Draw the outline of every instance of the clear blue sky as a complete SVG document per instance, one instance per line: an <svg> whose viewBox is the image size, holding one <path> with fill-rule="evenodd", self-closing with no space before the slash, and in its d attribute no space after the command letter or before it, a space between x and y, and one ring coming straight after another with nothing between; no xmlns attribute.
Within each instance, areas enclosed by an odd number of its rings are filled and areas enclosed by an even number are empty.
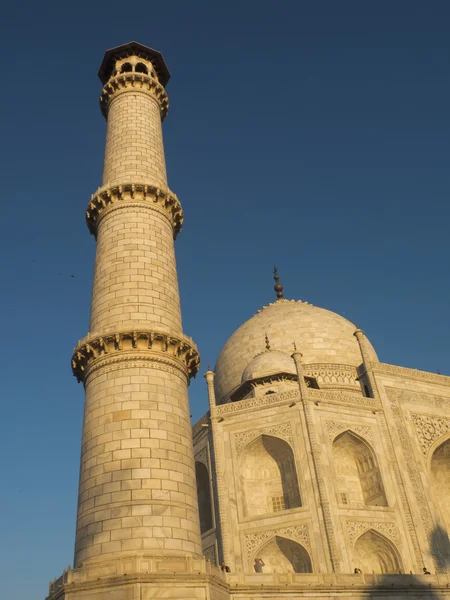
<svg viewBox="0 0 450 600"><path fill-rule="evenodd" d="M133 39L162 51L173 76L167 88L171 106L164 128L170 187L180 196L185 212L185 226L176 244L185 332L193 337L201 349L203 374L233 330L274 297L271 270L277 263L286 294L341 313L364 329L384 362L450 374L449 275L450 3L446 0L426 2L414 0L267 1L111 2L21 2L3 7L0 28L2 91L0 98L2 189L1 283L2 345L1 493L0 596L6 600L44 599L47 583L72 561L84 389L71 376L70 357L74 345L87 331L95 245L83 221L89 196L100 185L106 124L97 106L100 87L96 74L105 50ZM189 388L194 420L208 408L203 376Z"/></svg>

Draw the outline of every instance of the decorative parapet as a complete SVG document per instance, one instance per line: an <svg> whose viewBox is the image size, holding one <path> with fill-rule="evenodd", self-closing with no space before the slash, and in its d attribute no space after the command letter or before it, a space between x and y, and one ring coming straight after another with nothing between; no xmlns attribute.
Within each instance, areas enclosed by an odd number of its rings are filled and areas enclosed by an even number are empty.
<svg viewBox="0 0 450 600"><path fill-rule="evenodd" d="M83 339L75 349L72 358L72 372L79 382L84 380L88 367L99 358L119 354L124 352L137 351L142 354L144 352L149 358L158 354L165 355L175 363L181 363L184 367L188 377L196 377L200 364L200 358L197 348L192 339L186 336L176 337L167 333L156 331L142 331L137 330L108 334L107 335Z"/></svg>
<svg viewBox="0 0 450 600"><path fill-rule="evenodd" d="M86 221L91 234L95 235L97 230L98 223L104 211L113 204L123 202L144 202L159 208L166 212L172 224L175 239L181 230L184 218L183 211L179 200L176 195L169 191L163 191L156 187L143 183L130 183L128 184L122 184L111 187L100 188L91 197L86 213Z"/></svg>
<svg viewBox="0 0 450 600"><path fill-rule="evenodd" d="M160 106L161 118L163 120L167 114L169 106L168 97L163 86L154 78L143 73L129 72L124 72L110 78L103 88L100 97L100 106L103 116L107 117L109 103L112 97L119 92L126 91L130 89L146 93L150 95L157 100Z"/></svg>
<svg viewBox="0 0 450 600"><path fill-rule="evenodd" d="M303 371L305 376L313 377L317 382L320 389L334 388L345 389L352 391L360 391L360 385L358 381L358 373L356 367L344 364L320 363L322 364L303 364Z"/></svg>
<svg viewBox="0 0 450 600"><path fill-rule="evenodd" d="M410 378L422 381L428 383L433 383L450 387L450 376L432 373L395 365L391 365L386 363L371 363L372 370L376 373L397 375L403 378Z"/></svg>

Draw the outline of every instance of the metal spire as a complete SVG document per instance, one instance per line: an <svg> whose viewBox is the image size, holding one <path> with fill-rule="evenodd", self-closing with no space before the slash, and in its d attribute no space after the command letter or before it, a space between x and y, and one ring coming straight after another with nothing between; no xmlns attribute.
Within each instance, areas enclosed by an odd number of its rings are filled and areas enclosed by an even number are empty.
<svg viewBox="0 0 450 600"><path fill-rule="evenodd" d="M274 289L277 295L277 300L281 299L284 297L282 284L279 283L279 278L278 271L276 266L274 266L274 271L273 271L275 283Z"/></svg>

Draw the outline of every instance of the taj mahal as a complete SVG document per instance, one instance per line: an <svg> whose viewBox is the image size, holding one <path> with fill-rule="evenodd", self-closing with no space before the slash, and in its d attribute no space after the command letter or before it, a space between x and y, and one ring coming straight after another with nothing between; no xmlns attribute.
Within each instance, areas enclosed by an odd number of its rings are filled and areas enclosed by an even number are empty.
<svg viewBox="0 0 450 600"><path fill-rule="evenodd" d="M183 333L174 246L183 224L183 207L167 182L162 127L169 106L166 88L170 74L161 53L134 41L107 51L98 72L101 82L100 107L107 124L103 177L86 208L86 222L97 243L89 331L74 349L71 369L85 392L74 563L50 583L47 600L332 600L381 598L450 599L450 377L383 363L364 331L336 313L286 296L276 268L272 304L255 307L255 314L225 342L213 369L205 370L205 415L192 426L188 400L189 379L200 371L200 355L193 338Z"/></svg>

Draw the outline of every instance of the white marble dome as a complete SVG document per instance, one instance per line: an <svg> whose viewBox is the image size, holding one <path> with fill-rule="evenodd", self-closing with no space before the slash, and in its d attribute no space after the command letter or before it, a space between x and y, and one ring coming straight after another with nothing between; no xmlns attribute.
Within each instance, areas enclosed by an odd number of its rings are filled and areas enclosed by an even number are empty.
<svg viewBox="0 0 450 600"><path fill-rule="evenodd" d="M254 357L245 368L242 375L241 383L268 376L283 373L296 374L296 368L293 359L287 354L277 351L268 350Z"/></svg>
<svg viewBox="0 0 450 600"><path fill-rule="evenodd" d="M279 355L287 355L288 360L293 351L293 342L303 355L303 364L337 364L358 367L362 361L359 346L354 334L356 327L345 318L331 311L300 301L280 299L261 310L237 329L222 348L215 366L215 388L217 401L220 402L224 396L241 384L250 373L248 368L255 369L251 365L256 354L264 357L265 335L268 336L272 350L276 351L279 361L283 360L283 365L288 365ZM369 341L367 341L372 360L377 360L377 356Z"/></svg>

